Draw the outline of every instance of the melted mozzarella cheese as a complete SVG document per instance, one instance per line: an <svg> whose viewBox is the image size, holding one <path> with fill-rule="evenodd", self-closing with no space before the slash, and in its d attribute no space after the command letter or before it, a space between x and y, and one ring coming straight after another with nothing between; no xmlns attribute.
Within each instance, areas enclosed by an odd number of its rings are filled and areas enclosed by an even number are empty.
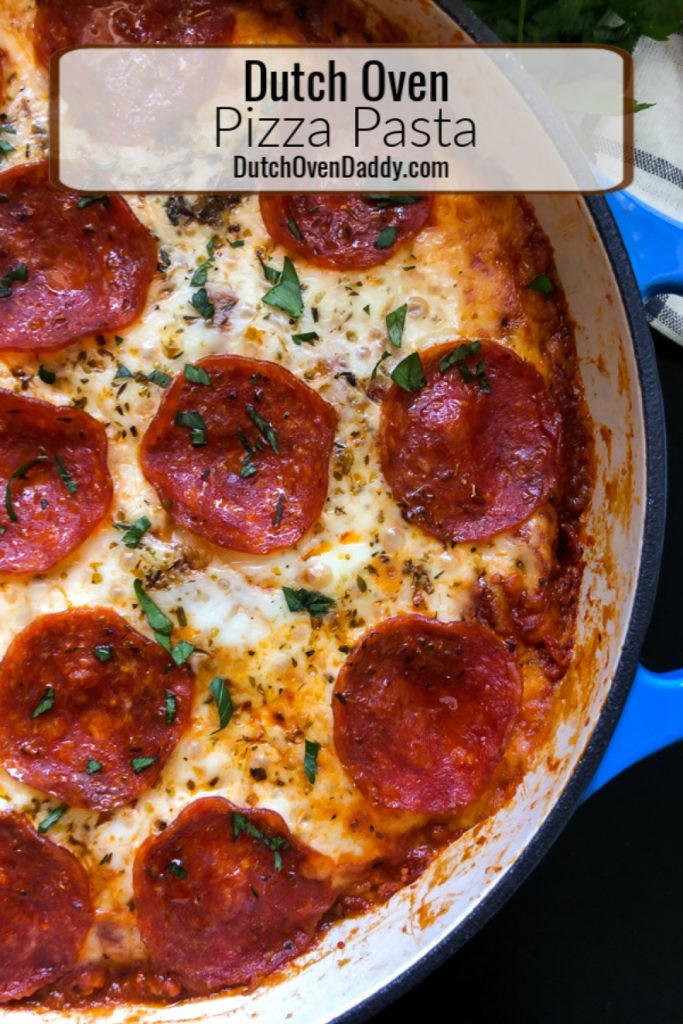
<svg viewBox="0 0 683 1024"><path fill-rule="evenodd" d="M255 195L240 200L218 227L171 224L162 197L129 197L134 212L156 237L169 264L152 285L144 315L133 327L97 342L88 339L56 354L9 356L0 367L0 385L60 404L77 403L106 425L115 491L111 521L129 523L146 514L153 525L134 551L124 547L121 533L105 522L74 555L45 575L0 581L0 657L15 633L38 615L79 606L113 606L139 630L152 635L132 592L136 576L174 623L174 642L185 637L204 651L191 657L197 680L193 720L154 786L134 804L105 815L71 808L49 832L51 839L72 849L92 875L97 916L85 955L123 962L144 955L131 907L133 857L143 840L200 795L221 794L240 806L264 806L278 811L297 836L334 860L339 883L382 854L395 836L422 819L375 809L361 797L334 755L331 702L332 685L347 653L370 626L387 616L410 611L451 621L467 617L479 579L523 575L526 591L534 592L552 560L556 526L549 509L540 509L523 528L481 544L444 545L403 520L382 476L377 445L379 405L367 395L372 369L389 345L384 317L395 308L408 304L402 347L378 372L384 380L397 358L439 343L471 337L488 281L470 264L467 238L453 230L449 197L436 199L437 221L384 265L366 272L342 274L296 260L305 309L297 323L261 301L267 288L257 253L281 268L284 255L266 234ZM328 497L320 520L293 549L263 557L238 554L217 548L175 526L140 470L137 446L159 404L162 389L144 380L153 369L175 374L208 354L229 352L280 363L301 378L337 410L339 417ZM32 7L15 3L0 38L17 72L8 89L7 114L17 127L17 150L6 166L43 156L46 118L46 81L33 67L27 33ZM38 823L57 802L0 772L0 806L12 806ZM308 615L288 611L282 586L315 588L337 600L334 608L315 629ZM191 305L193 271L207 259L207 244L216 236L206 287L217 310L213 322L205 322ZM543 350L532 327L524 320L502 340L546 372ZM217 735L217 712L207 686L215 675L225 678L236 709L229 726ZM304 773L305 739L320 743L317 779L311 786ZM485 300L491 336L505 309L495 290ZM36 375L40 362L58 375L54 385L44 384ZM292 333L317 332L315 344L293 344ZM524 668L526 686L540 670L531 664ZM114 380L118 366L125 366L134 377Z"/></svg>

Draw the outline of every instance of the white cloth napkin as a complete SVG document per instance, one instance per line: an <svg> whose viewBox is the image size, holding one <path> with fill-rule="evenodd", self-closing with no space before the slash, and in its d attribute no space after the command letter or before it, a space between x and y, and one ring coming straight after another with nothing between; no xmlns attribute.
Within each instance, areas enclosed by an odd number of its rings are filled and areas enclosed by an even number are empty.
<svg viewBox="0 0 683 1024"><path fill-rule="evenodd" d="M634 50L634 94L637 102L655 104L651 108L639 111L634 118L634 181L628 189L635 197L681 223L683 231L683 31L661 43L642 36ZM647 301L646 310L653 327L683 345L683 296L657 296Z"/></svg>

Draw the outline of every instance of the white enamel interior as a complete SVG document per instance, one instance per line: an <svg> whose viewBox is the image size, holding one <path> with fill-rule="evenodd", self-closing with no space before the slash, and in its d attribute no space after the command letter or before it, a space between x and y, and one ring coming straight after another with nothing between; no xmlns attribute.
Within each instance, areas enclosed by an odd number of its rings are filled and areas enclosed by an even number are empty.
<svg viewBox="0 0 683 1024"><path fill-rule="evenodd" d="M588 548L575 664L562 686L567 706L549 745L508 806L445 850L420 879L367 916L335 925L310 954L251 994L226 995L167 1007L117 1009L96 1014L114 1021L155 1021L224 1020L235 1024L257 1019L261 1024L324 1024L351 1010L410 968L454 930L503 879L538 831L560 795L587 744L608 691L626 633L640 561L645 511L646 449L638 374L631 339L613 271L582 199L574 197L534 197L538 218L553 244L557 265L577 327L577 343L586 394L597 429L598 480L588 529L594 541ZM455 41L453 26L442 13L421 0L373 0L373 5L410 28L413 39L422 43ZM36 1016L50 1024L74 1020L92 1020L92 1012L61 1013L23 1009L3 1009L0 1019L8 1024L35 1024Z"/></svg>

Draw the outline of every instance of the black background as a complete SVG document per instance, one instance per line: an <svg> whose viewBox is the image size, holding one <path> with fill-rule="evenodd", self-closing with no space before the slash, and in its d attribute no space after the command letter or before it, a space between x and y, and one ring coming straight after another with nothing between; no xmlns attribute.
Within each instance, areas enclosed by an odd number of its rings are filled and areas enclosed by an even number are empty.
<svg viewBox="0 0 683 1024"><path fill-rule="evenodd" d="M678 743L629 769L580 806L553 847L525 883L471 941L427 979L373 1019L373 1024L390 1024L409 1019L495 1024L683 1024L683 743ZM669 479L668 524L657 602L640 660L654 672L683 667L683 458L683 349L664 337L654 336L667 418Z"/></svg>

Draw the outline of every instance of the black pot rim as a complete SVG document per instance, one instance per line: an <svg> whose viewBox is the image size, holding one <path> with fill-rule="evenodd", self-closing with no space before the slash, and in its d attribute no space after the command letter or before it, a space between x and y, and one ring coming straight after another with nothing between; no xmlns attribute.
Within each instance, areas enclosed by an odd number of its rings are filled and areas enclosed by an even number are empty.
<svg viewBox="0 0 683 1024"><path fill-rule="evenodd" d="M663 545L666 507L666 444L663 403L652 336L646 319L643 304L627 252L606 201L603 196L589 196L585 201L614 271L633 342L641 389L646 447L646 507L641 559L631 614L624 644L608 694L584 752L560 796L534 837L501 880L462 921L416 963L355 1007L334 1018L331 1024L359 1024L389 1005L425 978L464 945L503 905L522 883L550 848L568 822L597 769L618 721L635 675L641 648L653 609ZM475 42L485 45L501 41L459 0L434 0Z"/></svg>

